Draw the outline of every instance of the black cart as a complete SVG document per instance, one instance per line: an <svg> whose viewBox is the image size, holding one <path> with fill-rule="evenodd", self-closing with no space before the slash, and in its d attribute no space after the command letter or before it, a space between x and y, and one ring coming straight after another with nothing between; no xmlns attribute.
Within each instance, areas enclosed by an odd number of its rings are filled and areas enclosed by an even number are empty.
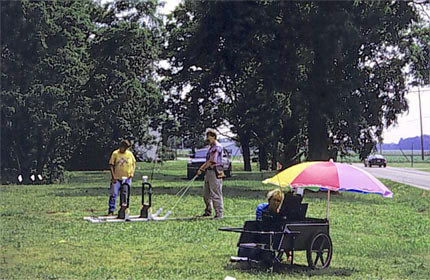
<svg viewBox="0 0 430 280"><path fill-rule="evenodd" d="M317 269L322 269L329 266L332 256L332 244L329 232L329 219L305 218L307 208L307 204L294 205L295 201L289 203L284 200L284 205L290 206L290 209L281 209L279 217L275 219L264 219L261 221L246 221L243 227L239 228L223 227L218 230L224 231L241 233L238 243L238 256L230 257L233 262L242 262L259 263L271 267L281 263L284 256L290 264L294 264L294 252L299 251L307 251L307 261L310 268Z"/></svg>

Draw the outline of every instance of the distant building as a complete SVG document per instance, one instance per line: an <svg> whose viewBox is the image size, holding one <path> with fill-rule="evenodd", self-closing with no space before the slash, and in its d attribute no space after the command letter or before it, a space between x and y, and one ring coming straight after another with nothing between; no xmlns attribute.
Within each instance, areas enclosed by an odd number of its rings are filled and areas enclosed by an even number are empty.
<svg viewBox="0 0 430 280"><path fill-rule="evenodd" d="M222 138L218 140L221 145L232 155L230 156L242 156L240 145L239 147L235 142L225 138Z"/></svg>

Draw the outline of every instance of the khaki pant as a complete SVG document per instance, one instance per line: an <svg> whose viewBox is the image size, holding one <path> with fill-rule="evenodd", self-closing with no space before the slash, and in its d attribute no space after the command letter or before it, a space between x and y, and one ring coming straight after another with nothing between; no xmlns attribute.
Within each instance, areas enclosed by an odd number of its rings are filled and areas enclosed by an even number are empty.
<svg viewBox="0 0 430 280"><path fill-rule="evenodd" d="M203 194L204 201L206 205L205 213L210 215L212 212L212 204L215 209L215 213L217 217L222 217L223 213L223 207L222 184L222 179L218 179L214 170L207 170L205 174Z"/></svg>

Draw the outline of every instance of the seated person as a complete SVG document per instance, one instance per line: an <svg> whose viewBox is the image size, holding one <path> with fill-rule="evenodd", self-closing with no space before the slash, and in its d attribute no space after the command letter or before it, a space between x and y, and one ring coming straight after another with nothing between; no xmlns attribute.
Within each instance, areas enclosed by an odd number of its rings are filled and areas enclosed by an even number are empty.
<svg viewBox="0 0 430 280"><path fill-rule="evenodd" d="M271 191L267 194L268 203L262 203L257 206L256 213L256 221L263 221L263 219L270 222L273 221L273 218L276 218L285 195L283 193L280 189L275 189ZM238 248L238 257L247 257L254 260L260 260L262 253L260 249L256 248ZM249 234L247 235L247 239L252 242L259 243L261 242L261 235Z"/></svg>
<svg viewBox="0 0 430 280"><path fill-rule="evenodd" d="M267 194L268 202L259 204L256 210L256 221L263 221L263 224L268 225L272 225L277 226L277 222L285 219L286 213L300 206L303 197L300 195L304 192L301 191L297 193L297 190L287 192L284 197L284 193L279 189L274 189ZM252 248L238 248L238 257L247 257L254 260L259 260L265 257L261 254L263 253L260 249ZM292 259L292 252L287 250L287 262L291 263ZM253 242L259 243L262 240L253 240ZM273 228L269 229L273 231ZM258 237L261 239L261 236Z"/></svg>
<svg viewBox="0 0 430 280"><path fill-rule="evenodd" d="M256 220L260 220L259 221L263 220L263 216L269 216L274 217L279 213L280 207L284 198L284 196L283 192L279 189L274 189L267 194L268 203L262 203L257 206L256 213Z"/></svg>

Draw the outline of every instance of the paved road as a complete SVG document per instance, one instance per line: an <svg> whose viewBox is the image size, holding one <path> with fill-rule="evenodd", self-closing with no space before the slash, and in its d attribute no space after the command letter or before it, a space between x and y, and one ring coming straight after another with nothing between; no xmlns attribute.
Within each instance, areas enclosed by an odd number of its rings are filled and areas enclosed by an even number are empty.
<svg viewBox="0 0 430 280"><path fill-rule="evenodd" d="M354 163L353 165L365 170L376 177L381 178L387 179L416 187L427 190L430 190L430 173L407 168L399 168L391 167L387 166L386 168L372 167L366 167L362 164Z"/></svg>

